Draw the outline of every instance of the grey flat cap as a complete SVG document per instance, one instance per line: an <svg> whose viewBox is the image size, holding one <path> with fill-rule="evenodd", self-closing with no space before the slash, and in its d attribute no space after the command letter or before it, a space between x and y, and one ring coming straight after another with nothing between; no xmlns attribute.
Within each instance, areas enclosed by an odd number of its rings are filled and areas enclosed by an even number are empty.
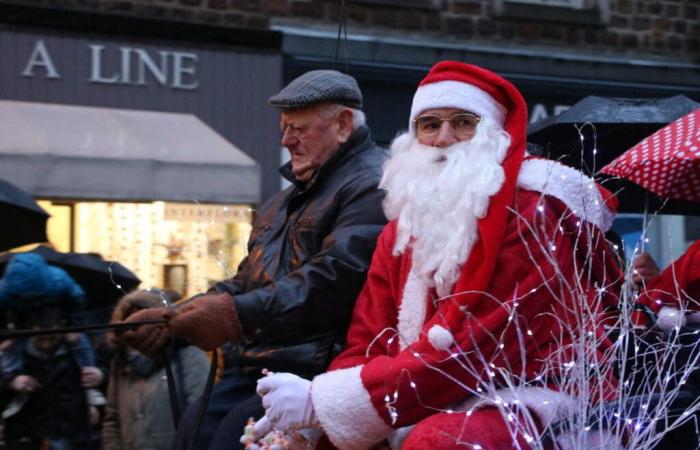
<svg viewBox="0 0 700 450"><path fill-rule="evenodd" d="M337 103L358 109L362 109L362 94L356 81L353 77L334 70L314 70L301 75L292 81L277 94L269 98L269 102L272 106L284 109L292 109L301 108L323 102Z"/></svg>

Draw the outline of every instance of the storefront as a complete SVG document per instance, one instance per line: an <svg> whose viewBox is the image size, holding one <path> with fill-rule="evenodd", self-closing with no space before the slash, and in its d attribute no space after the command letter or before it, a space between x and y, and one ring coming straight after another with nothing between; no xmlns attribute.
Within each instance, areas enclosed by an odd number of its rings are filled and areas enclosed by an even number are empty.
<svg viewBox="0 0 700 450"><path fill-rule="evenodd" d="M201 291L213 282L232 276L244 255L257 204L280 187L276 173L279 163L278 114L266 105L267 98L281 87L281 59L275 34L248 37L253 43L234 35L211 44L196 28L129 20L129 35L97 33L97 25L92 29L58 29L0 25L0 176L28 191L52 216L47 227L51 243L62 251L93 252L124 264L143 280L142 286L173 289L187 296ZM152 36L151 27L158 27L158 37Z"/></svg>
<svg viewBox="0 0 700 450"><path fill-rule="evenodd" d="M274 28L283 33L284 80L288 81L308 70L333 66L345 68L358 79L365 98L364 109L375 140L386 147L400 130L405 130L415 88L434 62L442 60L458 60L490 68L511 80L521 91L529 107L529 123L559 114L588 95L639 98L669 97L682 94L700 102L700 75L698 65L585 54L560 49L552 51L526 47L506 48L502 46L425 38L385 36L374 34L348 34L343 53L352 56L348 61L337 61L336 30L307 30L300 27L280 25ZM645 248L663 266L682 253L689 244L700 237L700 217L659 215L648 221ZM614 226L626 241L630 254L636 244L641 247L643 215L637 214L623 214Z"/></svg>

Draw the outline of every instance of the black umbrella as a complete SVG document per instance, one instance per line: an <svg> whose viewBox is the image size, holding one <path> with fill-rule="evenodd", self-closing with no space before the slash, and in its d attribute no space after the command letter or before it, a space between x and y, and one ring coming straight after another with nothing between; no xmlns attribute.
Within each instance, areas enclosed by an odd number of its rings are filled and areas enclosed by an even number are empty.
<svg viewBox="0 0 700 450"><path fill-rule="evenodd" d="M0 179L0 252L23 245L47 241L46 228L46 223L49 216L34 200L30 195L7 181Z"/></svg>
<svg viewBox="0 0 700 450"><path fill-rule="evenodd" d="M104 260L97 255L85 253L64 253L45 246L40 246L31 251L44 257L49 264L62 268L82 287L86 294L88 309L112 305L121 297L138 286L141 281L133 272L117 262ZM0 274L4 273L5 267L14 254L0 255Z"/></svg>
<svg viewBox="0 0 700 450"><path fill-rule="evenodd" d="M542 148L546 157L559 160L565 164L578 168L589 175L597 175L600 169L643 139L664 126L698 108L700 104L682 95L651 99L617 98L594 96L586 97L561 114L535 122L528 127L528 140ZM659 211L671 214L700 214L700 204L673 200L669 201L646 193L644 189L626 181L604 176L595 176L610 190L616 193L620 201L620 212L644 212L645 204L650 212Z"/></svg>

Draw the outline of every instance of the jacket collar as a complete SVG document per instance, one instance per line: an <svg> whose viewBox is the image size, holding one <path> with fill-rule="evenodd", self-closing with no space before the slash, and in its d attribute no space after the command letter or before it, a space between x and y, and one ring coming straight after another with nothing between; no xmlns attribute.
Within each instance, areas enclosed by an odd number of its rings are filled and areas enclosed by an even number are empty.
<svg viewBox="0 0 700 450"><path fill-rule="evenodd" d="M332 156L317 170L309 181L305 183L295 180L292 173L291 166L291 161L282 166L279 170L280 174L298 188L299 190L304 191L319 183L356 155L371 147L373 142L369 128L366 126L362 126L355 131L350 137L347 142L334 152Z"/></svg>

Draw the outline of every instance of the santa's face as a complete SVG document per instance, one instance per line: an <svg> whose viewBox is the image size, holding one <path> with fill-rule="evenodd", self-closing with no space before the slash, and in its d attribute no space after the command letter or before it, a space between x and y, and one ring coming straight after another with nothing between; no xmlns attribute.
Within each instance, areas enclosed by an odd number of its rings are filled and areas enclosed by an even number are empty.
<svg viewBox="0 0 700 450"><path fill-rule="evenodd" d="M417 139L420 144L435 147L441 149L449 148L456 143L471 140L476 132L476 127L481 118L477 115L465 110L454 108L432 108L424 111L418 115L414 121Z"/></svg>
<svg viewBox="0 0 700 450"><path fill-rule="evenodd" d="M448 294L459 274L459 267L464 263L477 239L477 221L486 215L490 197L500 190L504 180L504 172L501 166L511 139L499 125L488 119L480 120L471 138L467 138L463 127L460 139L448 146L442 147L448 138L457 140L457 133L446 128L457 128L448 119L462 110L445 109L432 111L447 112L441 117L439 133L431 145L424 144L416 133L408 132L397 137L393 143L391 157L385 164L383 177L380 185L386 192L384 209L388 218L397 220L397 239L393 250L396 255L410 248L412 252L412 270L430 286L435 286L440 296Z"/></svg>

